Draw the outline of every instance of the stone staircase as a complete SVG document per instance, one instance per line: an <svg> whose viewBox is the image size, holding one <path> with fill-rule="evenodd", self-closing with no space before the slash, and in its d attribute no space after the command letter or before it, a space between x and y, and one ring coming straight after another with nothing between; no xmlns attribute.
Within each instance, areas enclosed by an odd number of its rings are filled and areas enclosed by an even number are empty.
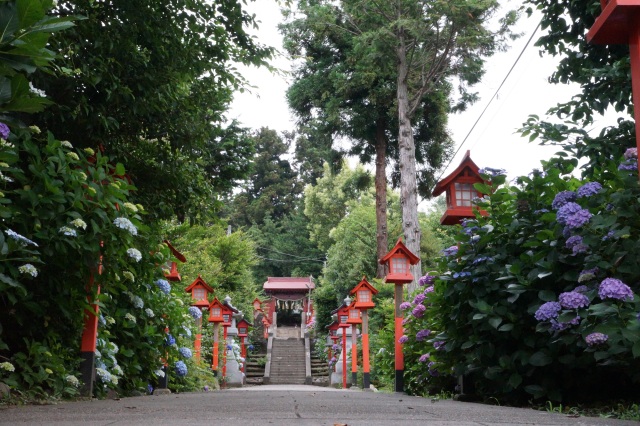
<svg viewBox="0 0 640 426"><path fill-rule="evenodd" d="M266 353L255 353L248 355L246 361L246 368L245 372L246 378L246 383L255 385L262 384L265 370Z"/></svg>
<svg viewBox="0 0 640 426"><path fill-rule="evenodd" d="M272 352L269 384L305 384L305 348L303 339L284 339L278 338L273 340Z"/></svg>
<svg viewBox="0 0 640 426"><path fill-rule="evenodd" d="M316 356L312 354L311 361L311 368L312 380L314 385L323 386L329 386L329 378L330 372L329 367L327 363Z"/></svg>

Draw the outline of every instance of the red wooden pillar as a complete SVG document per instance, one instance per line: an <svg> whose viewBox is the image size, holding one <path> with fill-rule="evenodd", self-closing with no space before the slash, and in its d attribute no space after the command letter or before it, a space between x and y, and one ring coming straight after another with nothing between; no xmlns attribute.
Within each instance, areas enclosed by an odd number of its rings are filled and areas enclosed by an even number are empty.
<svg viewBox="0 0 640 426"><path fill-rule="evenodd" d="M395 287L394 299L395 303L395 315L394 313L395 329L394 337L395 345L395 388L396 392L403 392L404 390L403 378L404 372L404 366L403 345L399 343L399 339L403 336L403 312L400 308L400 304L402 303L403 295L403 284L396 284Z"/></svg>
<svg viewBox="0 0 640 426"><path fill-rule="evenodd" d="M346 336L346 328L342 328L342 334L343 332L342 341L342 355L343 361L342 376L343 389L347 389L347 358L346 341L347 343Z"/></svg>
<svg viewBox="0 0 640 426"><path fill-rule="evenodd" d="M87 397L91 397L93 393L95 362L95 357L99 312L99 307L94 298L93 292L95 288L95 298L100 292L100 286L94 283L94 276L92 272L89 279L89 284L87 287L87 300L90 306L84 313L84 326L81 339L81 355L80 372L83 385L80 391L81 395ZM99 273L101 272L101 268L99 268Z"/></svg>
<svg viewBox="0 0 640 426"><path fill-rule="evenodd" d="M598 44L628 44L630 52L630 62L632 81L632 97L634 105L634 111L636 142L636 147L640 148L640 0L601 0L601 14L597 17L586 38L589 43ZM640 156L638 156L638 170L640 179Z"/></svg>
<svg viewBox="0 0 640 426"><path fill-rule="evenodd" d="M357 386L357 331L356 324L352 324L352 334L351 338L352 348L351 362L352 380L352 387Z"/></svg>
<svg viewBox="0 0 640 426"><path fill-rule="evenodd" d="M223 342L224 346L223 355L222 378L226 377L226 370L227 350L227 344L228 346L227 339L227 326L223 326Z"/></svg>
<svg viewBox="0 0 640 426"><path fill-rule="evenodd" d="M217 377L217 375L219 364L219 323L214 323L214 329L213 333L214 341L213 345L212 362L212 369Z"/></svg>

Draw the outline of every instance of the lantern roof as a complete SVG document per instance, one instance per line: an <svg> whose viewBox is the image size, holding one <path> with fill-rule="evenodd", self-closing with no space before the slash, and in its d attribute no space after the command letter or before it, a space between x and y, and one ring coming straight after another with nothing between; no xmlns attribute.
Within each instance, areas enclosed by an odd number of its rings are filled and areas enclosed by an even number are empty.
<svg viewBox="0 0 640 426"><path fill-rule="evenodd" d="M379 260L379 263L382 264L388 262L391 257L399 253L403 254L404 256L408 258L410 264L413 265L417 264L421 258L418 257L409 250L402 241L402 238L399 238L394 246L389 253L388 253Z"/></svg>
<svg viewBox="0 0 640 426"><path fill-rule="evenodd" d="M223 307L225 307L233 313L238 313L239 311L238 309L233 306L228 302L225 300L226 301L222 302Z"/></svg>
<svg viewBox="0 0 640 426"><path fill-rule="evenodd" d="M172 244L167 240L162 241L168 246L173 256L180 260L181 262L186 263L187 261L185 256L172 246Z"/></svg>
<svg viewBox="0 0 640 426"><path fill-rule="evenodd" d="M263 289L267 291L302 291L306 292L315 288L315 286L312 275L307 277L268 277L266 282L263 285Z"/></svg>
<svg viewBox="0 0 640 426"><path fill-rule="evenodd" d="M330 331L331 331L339 329L339 325L338 321L333 321L333 322L325 327L326 328Z"/></svg>
<svg viewBox="0 0 640 426"><path fill-rule="evenodd" d="M350 294L357 294L358 289L359 290L363 290L365 289L370 291L374 295L378 293L379 291L372 285L366 280L366 276L363 276L363 278L350 292Z"/></svg>
<svg viewBox="0 0 640 426"><path fill-rule="evenodd" d="M636 25L637 25L636 14L640 9L640 2L637 0L601 0L601 4L602 12L596 19L586 36L588 43L601 44L629 44L629 37Z"/></svg>
<svg viewBox="0 0 640 426"><path fill-rule="evenodd" d="M484 181L479 172L479 168L471 158L470 155L470 150L467 151L460 164L454 171L437 183L433 191L432 195L437 196L443 193L456 178L464 176L468 176L477 178L479 183L480 182Z"/></svg>
<svg viewBox="0 0 640 426"><path fill-rule="evenodd" d="M236 323L236 327L239 328L243 326L249 327L253 327L253 325L248 322L245 318L242 318L241 320Z"/></svg>
<svg viewBox="0 0 640 426"><path fill-rule="evenodd" d="M185 288L185 292L192 293L193 289L197 287L202 287L210 293L214 292L213 288L208 285L202 278L199 274L198 276L190 285Z"/></svg>
<svg viewBox="0 0 640 426"><path fill-rule="evenodd" d="M254 309L257 305L259 307L255 309L257 310L262 310L262 308L261 307L263 302L258 298L256 297L252 303L252 304L254 307Z"/></svg>
<svg viewBox="0 0 640 426"><path fill-rule="evenodd" d="M223 306L223 304L216 298L218 297L214 297L214 298L209 304L209 308L211 311L211 308L216 307L222 308Z"/></svg>

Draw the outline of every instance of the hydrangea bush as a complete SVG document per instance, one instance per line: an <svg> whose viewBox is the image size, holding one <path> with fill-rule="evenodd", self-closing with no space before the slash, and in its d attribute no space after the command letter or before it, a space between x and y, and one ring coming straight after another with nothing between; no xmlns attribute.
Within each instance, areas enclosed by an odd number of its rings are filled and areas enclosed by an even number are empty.
<svg viewBox="0 0 640 426"><path fill-rule="evenodd" d="M458 250L448 249L440 259L439 273L430 292L419 289L421 297L413 299L411 309L407 309L406 332L410 339L405 345L409 390L417 393L452 384L459 377L464 377L465 392L475 392L483 396L522 402L535 398L560 400L589 398L596 394L621 395L638 385L640 361L640 302L639 291L640 269L636 266L640 253L640 192L636 174L617 167L622 161L636 161L634 156L606 164L588 183L570 176L578 161L558 158L543 163L543 170L518 178L513 186L506 186L504 176L491 176L491 185L476 184L476 188L486 195L477 205L489 214L464 223L457 236Z"/></svg>

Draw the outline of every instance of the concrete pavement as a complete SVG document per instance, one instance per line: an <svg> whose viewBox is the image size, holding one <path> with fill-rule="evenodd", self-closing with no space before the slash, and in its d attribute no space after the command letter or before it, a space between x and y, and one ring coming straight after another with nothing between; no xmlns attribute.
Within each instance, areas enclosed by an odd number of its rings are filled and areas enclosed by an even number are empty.
<svg viewBox="0 0 640 426"><path fill-rule="evenodd" d="M269 385L208 392L122 398L118 400L98 400L60 403L55 405L33 405L0 409L0 425L141 425L145 424L164 425L227 425L231 426L276 425L414 425L452 426L563 425L584 426L588 425L637 426L638 422L595 418L573 417L528 409L493 406L444 400L440 401L397 394L336 389L299 385Z"/></svg>

